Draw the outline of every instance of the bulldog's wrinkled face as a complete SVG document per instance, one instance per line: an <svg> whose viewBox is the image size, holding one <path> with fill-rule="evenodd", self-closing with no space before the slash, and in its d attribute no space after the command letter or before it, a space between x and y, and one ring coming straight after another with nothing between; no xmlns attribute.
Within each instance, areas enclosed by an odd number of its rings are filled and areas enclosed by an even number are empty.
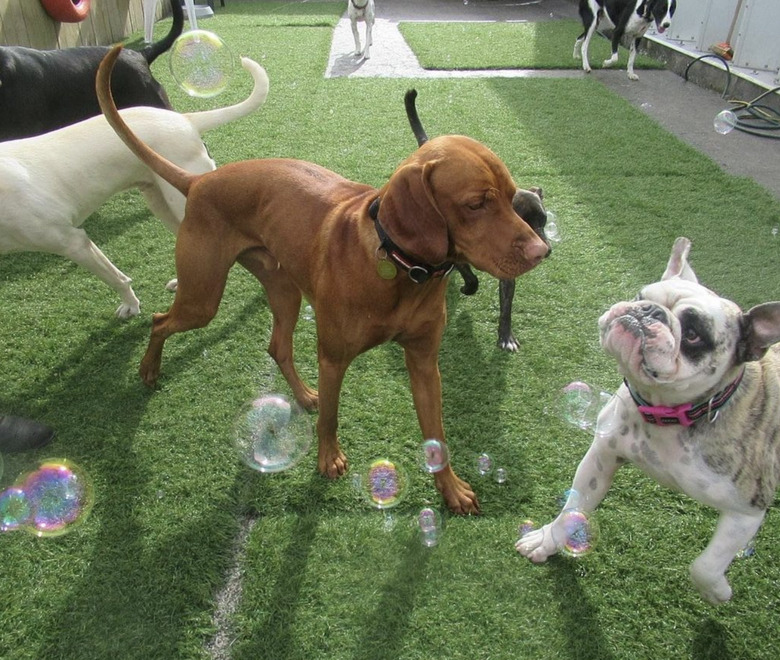
<svg viewBox="0 0 780 660"><path fill-rule="evenodd" d="M683 256L676 264L678 269L661 281L644 287L635 301L617 303L599 319L600 339L603 348L616 359L621 374L642 392L656 394L665 403L695 399L717 387L736 364L737 343L741 334L740 324L741 310L735 303L720 297L697 282Z"/></svg>

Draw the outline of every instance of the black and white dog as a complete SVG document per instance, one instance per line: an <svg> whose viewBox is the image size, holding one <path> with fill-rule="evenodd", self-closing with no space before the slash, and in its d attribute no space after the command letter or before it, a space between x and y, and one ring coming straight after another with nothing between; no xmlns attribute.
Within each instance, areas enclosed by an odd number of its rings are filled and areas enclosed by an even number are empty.
<svg viewBox="0 0 780 660"><path fill-rule="evenodd" d="M628 64L627 68L629 80L639 80L634 70L634 63L641 38L654 21L659 33L663 33L671 24L671 20L676 8L676 0L580 0L579 11L584 27L583 33L577 38L574 48L574 59L581 59L584 72L591 72L588 56L590 40L597 29L611 34L612 56L603 62L603 67L612 67L618 61L618 48L624 35L630 40Z"/></svg>
<svg viewBox="0 0 780 660"><path fill-rule="evenodd" d="M0 47L0 142L40 135L101 114L95 90L95 82L98 66L110 49L106 46L77 47L54 50L39 50L15 46ZM172 46L183 30L183 13L180 0L171 0L173 22L171 29L165 37L139 51L124 49L117 64L112 83L112 91L118 107L146 106L173 109L162 85L151 75L150 64Z"/></svg>

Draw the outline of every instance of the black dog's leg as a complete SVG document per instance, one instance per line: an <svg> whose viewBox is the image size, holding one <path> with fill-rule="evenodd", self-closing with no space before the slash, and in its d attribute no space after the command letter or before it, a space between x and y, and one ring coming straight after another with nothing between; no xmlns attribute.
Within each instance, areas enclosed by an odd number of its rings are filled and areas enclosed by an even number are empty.
<svg viewBox="0 0 780 660"><path fill-rule="evenodd" d="M461 288L461 292L465 295L472 295L477 292L479 284L477 278L470 267L465 264L460 264L455 267L464 279L464 284Z"/></svg>
<svg viewBox="0 0 780 660"><path fill-rule="evenodd" d="M499 279L499 304L500 312L498 328L498 346L502 349L511 352L517 351L519 347L518 343L513 334L511 326L512 316L512 307L516 284L515 279Z"/></svg>

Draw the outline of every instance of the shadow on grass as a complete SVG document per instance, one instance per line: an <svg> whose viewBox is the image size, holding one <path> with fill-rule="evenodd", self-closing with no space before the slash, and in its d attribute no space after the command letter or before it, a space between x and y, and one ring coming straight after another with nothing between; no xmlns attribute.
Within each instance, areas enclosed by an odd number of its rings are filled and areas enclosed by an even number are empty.
<svg viewBox="0 0 780 660"><path fill-rule="evenodd" d="M728 634L725 628L721 623L709 618L700 623L698 631L692 642L691 655L692 660L726 660L731 657L727 649Z"/></svg>
<svg viewBox="0 0 780 660"><path fill-rule="evenodd" d="M568 650L567 658L574 660L616 660L602 631L599 619L599 612L591 604L586 594L580 585L576 563L554 556L551 561L552 590L559 602L559 610L561 617L561 629L565 633Z"/></svg>

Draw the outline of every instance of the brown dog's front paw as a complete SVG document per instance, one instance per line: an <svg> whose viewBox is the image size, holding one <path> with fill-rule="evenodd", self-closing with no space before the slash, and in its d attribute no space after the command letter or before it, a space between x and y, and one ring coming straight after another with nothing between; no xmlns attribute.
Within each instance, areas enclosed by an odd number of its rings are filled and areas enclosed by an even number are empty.
<svg viewBox="0 0 780 660"><path fill-rule="evenodd" d="M318 462L318 469L321 474L331 479L339 478L348 472L348 462L344 453L339 450L332 454L320 455Z"/></svg>
<svg viewBox="0 0 780 660"><path fill-rule="evenodd" d="M148 363L147 360L142 360L139 370L139 374L145 385L151 388L155 388L159 375L160 367L159 363Z"/></svg>
<svg viewBox="0 0 780 660"><path fill-rule="evenodd" d="M480 514L480 507L476 496L468 483L460 479L451 471L450 476L436 479L436 486L443 497L447 506L453 513L461 515L476 515ZM439 477L442 473L437 473L435 477Z"/></svg>
<svg viewBox="0 0 780 660"><path fill-rule="evenodd" d="M300 392L295 393L296 400L301 407L309 412L313 412L318 409L319 399L317 390L312 389L304 385L303 388Z"/></svg>

